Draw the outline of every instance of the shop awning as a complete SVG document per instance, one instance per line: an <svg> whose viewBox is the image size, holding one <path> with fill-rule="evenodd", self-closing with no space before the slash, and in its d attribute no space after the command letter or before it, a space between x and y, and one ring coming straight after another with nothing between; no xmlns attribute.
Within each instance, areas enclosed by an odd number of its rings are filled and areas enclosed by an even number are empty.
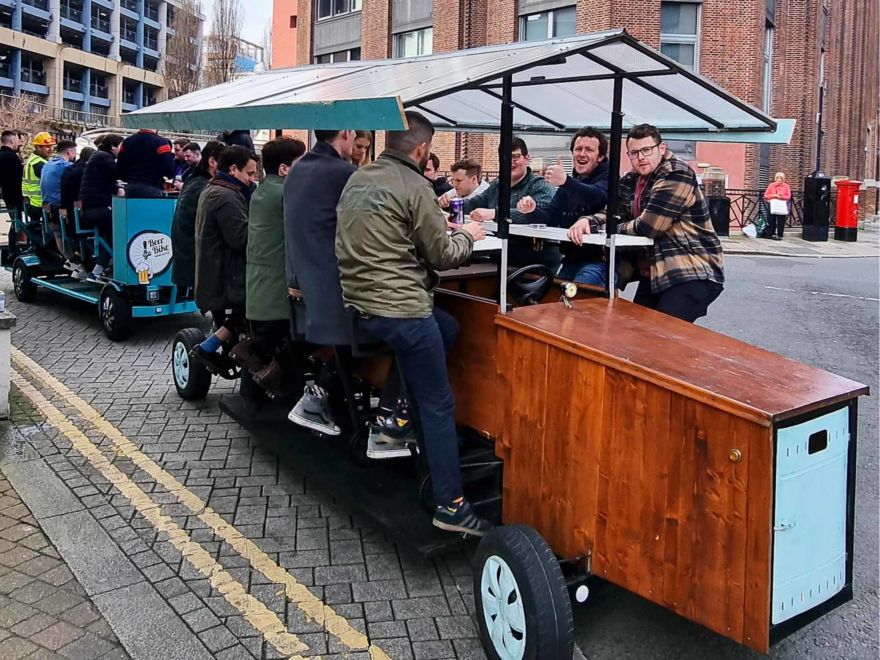
<svg viewBox="0 0 880 660"><path fill-rule="evenodd" d="M708 80L683 69L677 63L620 30L546 41L508 44L407 59L353 62L273 70L204 89L122 116L125 127L188 131L243 129L402 129L404 108L422 110L439 130L489 132L500 131L502 82L511 77L514 130L521 134L566 134L588 125L609 129L615 78L623 80L622 98L623 128L641 123L656 124L664 134L682 134L682 138L712 141L714 135L724 141L788 142L792 126L780 131L775 120L731 95Z"/></svg>

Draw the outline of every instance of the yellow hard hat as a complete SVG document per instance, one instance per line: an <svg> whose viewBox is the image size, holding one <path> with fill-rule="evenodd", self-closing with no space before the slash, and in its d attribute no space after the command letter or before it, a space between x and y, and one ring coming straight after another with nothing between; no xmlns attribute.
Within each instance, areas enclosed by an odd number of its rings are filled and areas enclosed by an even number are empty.
<svg viewBox="0 0 880 660"><path fill-rule="evenodd" d="M35 146L53 146L56 144L54 139L49 133L44 131L37 134L35 136L32 143Z"/></svg>

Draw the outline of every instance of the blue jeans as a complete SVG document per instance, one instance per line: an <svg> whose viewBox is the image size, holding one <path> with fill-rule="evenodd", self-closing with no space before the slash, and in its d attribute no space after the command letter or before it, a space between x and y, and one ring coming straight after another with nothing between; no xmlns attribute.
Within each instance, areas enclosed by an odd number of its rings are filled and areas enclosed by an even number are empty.
<svg viewBox="0 0 880 660"><path fill-rule="evenodd" d="M360 326L377 340L388 344L394 352L403 373L408 397L418 414L428 466L431 472L435 504L451 504L454 499L463 496L458 446L458 437L455 425L455 403L447 375L446 354L457 337L459 328L455 318L436 308L430 317L418 319L406 318L372 317L359 319Z"/></svg>
<svg viewBox="0 0 880 660"><path fill-rule="evenodd" d="M605 262L569 262L565 261L562 265L557 276L564 280L578 283L606 287L608 279L608 264Z"/></svg>

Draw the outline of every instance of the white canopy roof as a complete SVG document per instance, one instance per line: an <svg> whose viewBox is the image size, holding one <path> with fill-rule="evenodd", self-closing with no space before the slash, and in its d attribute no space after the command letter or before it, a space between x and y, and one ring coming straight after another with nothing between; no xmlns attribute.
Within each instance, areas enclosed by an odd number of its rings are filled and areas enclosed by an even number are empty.
<svg viewBox="0 0 880 660"><path fill-rule="evenodd" d="M307 129L403 129L402 108L414 108L427 114L438 130L499 132L500 125L502 81L511 75L515 131L522 133L569 133L588 124L604 129L610 125L614 79L623 78L624 128L641 123L656 124L665 134L676 133L711 141L713 133L725 141L788 142L794 122L784 122L780 131L776 121L628 35L625 31L612 31L539 42L516 43L413 58L307 66L270 71L188 94L123 116L124 126L185 131L272 128Z"/></svg>

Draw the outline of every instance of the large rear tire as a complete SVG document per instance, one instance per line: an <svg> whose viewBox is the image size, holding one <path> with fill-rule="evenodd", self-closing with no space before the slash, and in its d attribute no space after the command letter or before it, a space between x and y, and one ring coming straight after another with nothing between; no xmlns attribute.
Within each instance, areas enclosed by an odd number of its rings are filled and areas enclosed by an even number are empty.
<svg viewBox="0 0 880 660"><path fill-rule="evenodd" d="M99 317L107 337L113 341L121 341L128 337L132 328L132 307L126 296L111 285L105 285L101 292L99 300Z"/></svg>
<svg viewBox="0 0 880 660"><path fill-rule="evenodd" d="M573 651L574 631L572 612L567 587L558 562L547 542L533 528L517 525L495 527L482 539L474 559L474 590L480 636L488 656L493 660L570 660Z"/></svg>
<svg viewBox="0 0 880 660"><path fill-rule="evenodd" d="M199 361L190 359L190 351L197 345L205 340L205 335L200 329L191 327L179 331L172 342L172 352L171 363L173 379L178 395L185 400L202 400L207 396L212 380L211 374Z"/></svg>
<svg viewBox="0 0 880 660"><path fill-rule="evenodd" d="M14 288L14 292L18 301L27 303L33 301L36 297L37 291L37 287L32 281L33 269L26 264L21 259L17 259L14 264L12 274Z"/></svg>

